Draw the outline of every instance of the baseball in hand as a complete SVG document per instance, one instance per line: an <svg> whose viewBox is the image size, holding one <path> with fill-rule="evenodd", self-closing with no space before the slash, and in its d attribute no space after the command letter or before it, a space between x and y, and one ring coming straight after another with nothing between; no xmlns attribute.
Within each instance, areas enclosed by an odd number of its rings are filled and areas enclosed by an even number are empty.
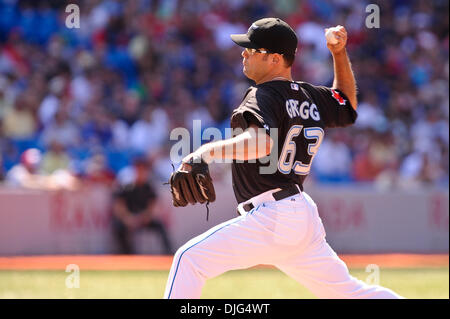
<svg viewBox="0 0 450 319"><path fill-rule="evenodd" d="M329 44L337 44L338 42L338 40L333 32L337 31L340 29L337 27L334 27L326 29L325 35L326 39Z"/></svg>

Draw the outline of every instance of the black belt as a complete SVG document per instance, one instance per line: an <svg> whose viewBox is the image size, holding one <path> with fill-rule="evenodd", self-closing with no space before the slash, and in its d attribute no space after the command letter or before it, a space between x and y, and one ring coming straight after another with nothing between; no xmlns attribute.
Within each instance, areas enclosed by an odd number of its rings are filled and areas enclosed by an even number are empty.
<svg viewBox="0 0 450 319"><path fill-rule="evenodd" d="M300 192L299 188L303 191L303 188L300 184L298 188L297 186L298 185L293 185L289 187L273 193L272 195L276 201L278 201L294 195L300 193ZM254 207L253 203L249 203L244 205L243 204L243 209L247 212L253 209Z"/></svg>

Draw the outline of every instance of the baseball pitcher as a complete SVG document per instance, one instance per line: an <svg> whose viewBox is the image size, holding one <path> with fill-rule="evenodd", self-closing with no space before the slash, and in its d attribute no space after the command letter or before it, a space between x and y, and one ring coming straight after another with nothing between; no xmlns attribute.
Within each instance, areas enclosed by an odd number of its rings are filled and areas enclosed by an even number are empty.
<svg viewBox="0 0 450 319"><path fill-rule="evenodd" d="M256 84L248 89L241 103L233 112L231 118L231 127L242 131L231 138L205 144L184 159L179 169L172 174L170 181L174 206L181 206L214 201L216 196L207 165L215 160L232 159L232 175L234 192L238 203L239 216L217 226L185 243L175 254L166 287L164 298L199 298L205 281L230 270L247 268L260 264L273 265L303 285L319 298L402 298L391 290L378 286L371 286L351 276L345 264L336 254L326 241L325 231L315 203L303 188L303 184L310 171L311 165L324 137L325 129L331 127L344 127L354 123L357 116L356 84L346 51L347 33L344 27L338 26L326 35L327 45L333 57L335 75L333 87L316 86L292 79L291 70L296 54L298 41L295 32L287 23L277 18L264 18L253 23L246 34L233 34L230 39L243 48L242 55L243 73ZM276 153L277 166L274 172L264 173L262 169L268 165L261 160ZM276 129L276 141L270 132Z"/></svg>

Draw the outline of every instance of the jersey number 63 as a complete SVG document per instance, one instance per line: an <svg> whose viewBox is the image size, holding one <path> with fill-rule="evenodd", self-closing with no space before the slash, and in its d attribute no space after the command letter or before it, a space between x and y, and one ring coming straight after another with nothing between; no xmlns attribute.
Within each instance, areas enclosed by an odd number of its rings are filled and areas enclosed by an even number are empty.
<svg viewBox="0 0 450 319"><path fill-rule="evenodd" d="M311 164L323 139L324 133L323 129L319 127L308 127L303 129L303 125L293 125L287 134L278 163L278 168L281 173L288 174L293 170L295 174L301 175L305 175L309 174ZM298 160L294 162L295 157L297 150L297 146L294 139L301 134L302 130L305 139L308 141L307 153L311 156L309 163L305 164Z"/></svg>

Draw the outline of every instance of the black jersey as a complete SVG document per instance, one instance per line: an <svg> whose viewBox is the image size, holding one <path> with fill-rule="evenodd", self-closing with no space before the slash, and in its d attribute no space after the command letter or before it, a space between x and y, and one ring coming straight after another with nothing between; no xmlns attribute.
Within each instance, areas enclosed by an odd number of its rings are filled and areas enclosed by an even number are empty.
<svg viewBox="0 0 450 319"><path fill-rule="evenodd" d="M260 168L271 165L262 161L233 161L232 169L233 188L238 204L266 191L277 188L284 188L297 183L302 189L303 183L310 170L310 166L324 136L324 129L330 127L343 127L354 123L357 115L346 96L340 91L322 86L315 86L304 82L270 81L249 88L240 106L233 111L231 118L231 129L241 128L245 130L253 123L266 130L268 134L275 129L278 137L272 150L272 156L277 162L276 170L269 174L262 174Z"/></svg>

